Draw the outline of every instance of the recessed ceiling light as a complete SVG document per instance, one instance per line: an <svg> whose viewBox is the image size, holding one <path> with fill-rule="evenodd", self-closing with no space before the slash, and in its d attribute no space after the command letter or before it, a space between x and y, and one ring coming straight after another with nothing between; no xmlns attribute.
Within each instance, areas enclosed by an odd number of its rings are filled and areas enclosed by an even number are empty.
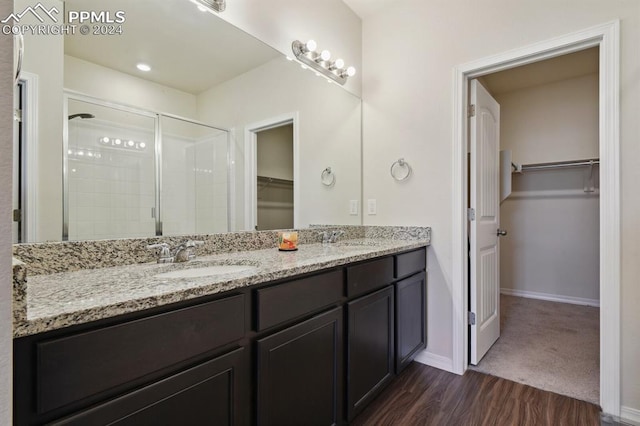
<svg viewBox="0 0 640 426"><path fill-rule="evenodd" d="M138 70L142 71L147 72L151 70L151 68L149 65L142 63L138 63L136 66Z"/></svg>

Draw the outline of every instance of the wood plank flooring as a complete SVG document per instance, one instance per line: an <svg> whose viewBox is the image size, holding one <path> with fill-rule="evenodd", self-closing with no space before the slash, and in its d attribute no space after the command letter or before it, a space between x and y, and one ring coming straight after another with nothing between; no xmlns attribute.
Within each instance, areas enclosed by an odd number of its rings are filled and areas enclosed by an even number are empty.
<svg viewBox="0 0 640 426"><path fill-rule="evenodd" d="M475 371L468 370L464 376L460 376L414 362L395 379L385 391L380 394L350 425L400 425L404 426L419 425L512 425L525 426L529 425L580 426L600 425L600 409L596 405Z"/></svg>

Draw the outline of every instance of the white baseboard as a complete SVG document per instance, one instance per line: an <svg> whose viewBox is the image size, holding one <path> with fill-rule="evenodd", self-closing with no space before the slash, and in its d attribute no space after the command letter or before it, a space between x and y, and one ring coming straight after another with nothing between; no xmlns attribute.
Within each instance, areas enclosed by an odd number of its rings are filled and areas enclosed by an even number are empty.
<svg viewBox="0 0 640 426"><path fill-rule="evenodd" d="M640 425L640 410L634 408L622 406L621 409L620 417L624 420L626 421L630 421L636 424Z"/></svg>
<svg viewBox="0 0 640 426"><path fill-rule="evenodd" d="M544 293L517 290L505 288L501 288L501 294L549 301L597 307L600 307L600 301L596 299L590 299L559 295Z"/></svg>
<svg viewBox="0 0 640 426"><path fill-rule="evenodd" d="M449 358L431 353L427 350L425 350L419 353L418 353L414 360L423 364L449 372L453 372L453 360Z"/></svg>

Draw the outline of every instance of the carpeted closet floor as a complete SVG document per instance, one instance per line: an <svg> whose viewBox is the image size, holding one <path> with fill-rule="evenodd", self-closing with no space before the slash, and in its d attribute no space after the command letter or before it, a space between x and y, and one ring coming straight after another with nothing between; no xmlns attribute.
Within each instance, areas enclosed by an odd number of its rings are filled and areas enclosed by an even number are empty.
<svg viewBox="0 0 640 426"><path fill-rule="evenodd" d="M599 308L501 295L501 336L477 366L471 368L478 371L553 392L594 403L599 406Z"/></svg>

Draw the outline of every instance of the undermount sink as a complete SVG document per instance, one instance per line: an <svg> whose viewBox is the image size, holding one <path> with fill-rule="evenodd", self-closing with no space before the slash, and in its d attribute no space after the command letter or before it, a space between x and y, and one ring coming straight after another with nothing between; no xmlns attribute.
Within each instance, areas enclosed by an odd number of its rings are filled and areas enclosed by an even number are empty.
<svg viewBox="0 0 640 426"><path fill-rule="evenodd" d="M176 270L155 275L156 278L200 278L210 276L231 274L256 271L257 267L252 265L215 265L203 267Z"/></svg>

